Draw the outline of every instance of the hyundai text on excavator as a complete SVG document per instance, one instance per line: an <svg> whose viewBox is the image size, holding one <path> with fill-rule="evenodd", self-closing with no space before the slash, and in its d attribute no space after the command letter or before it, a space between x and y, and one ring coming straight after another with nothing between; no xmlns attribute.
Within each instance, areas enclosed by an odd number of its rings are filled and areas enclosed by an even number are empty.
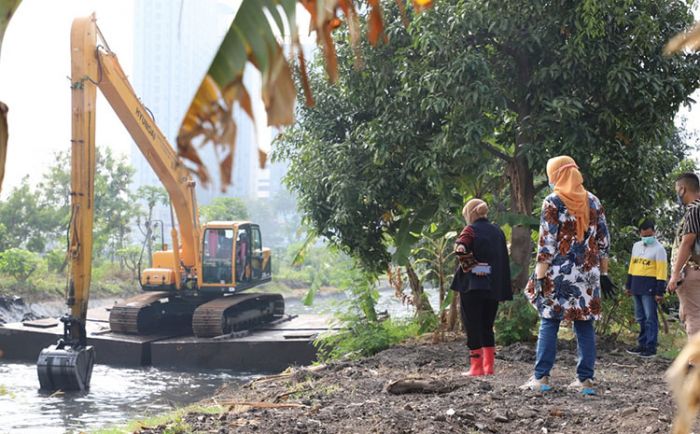
<svg viewBox="0 0 700 434"><path fill-rule="evenodd" d="M94 14L89 17L74 19L71 30L71 91L72 95L71 186L71 211L68 252L70 263L70 276L65 298L71 312L63 317L64 333L58 343L42 350L36 363L42 390L88 390L95 357L94 347L88 346L85 326L91 274L95 163L95 111L96 89L99 88L168 192L177 223L171 231L172 248L152 254L152 267L141 272L140 283L144 292L112 307L109 319L111 331L117 333L144 334L176 329L192 333L198 337L218 336L283 317L284 301L280 294L238 293L271 280L271 250L263 247L259 225L249 222L220 221L200 225L194 183L188 171L136 95L114 54L99 31Z"/></svg>

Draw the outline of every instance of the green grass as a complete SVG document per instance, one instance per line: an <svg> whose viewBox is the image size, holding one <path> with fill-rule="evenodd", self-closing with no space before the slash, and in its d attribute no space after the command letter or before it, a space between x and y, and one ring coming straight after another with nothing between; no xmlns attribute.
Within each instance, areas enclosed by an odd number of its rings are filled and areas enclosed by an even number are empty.
<svg viewBox="0 0 700 434"><path fill-rule="evenodd" d="M173 434L180 433L187 433L193 430L183 419L186 414L191 413L219 414L225 411L223 407L216 405L207 406L200 404L194 404L176 410L142 419L134 420L120 426L103 428L95 431L89 431L93 434L114 434L131 433L147 427L154 427L164 425L168 426L164 432Z"/></svg>
<svg viewBox="0 0 700 434"><path fill-rule="evenodd" d="M687 341L687 335L678 322L671 322L669 325L669 333L667 334L660 330L658 337L658 343L657 354L662 357L670 359L675 359Z"/></svg>
<svg viewBox="0 0 700 434"><path fill-rule="evenodd" d="M7 387L1 384L0 385L0 396L7 396L12 399L16 398L15 397L15 394L11 391L7 389Z"/></svg>

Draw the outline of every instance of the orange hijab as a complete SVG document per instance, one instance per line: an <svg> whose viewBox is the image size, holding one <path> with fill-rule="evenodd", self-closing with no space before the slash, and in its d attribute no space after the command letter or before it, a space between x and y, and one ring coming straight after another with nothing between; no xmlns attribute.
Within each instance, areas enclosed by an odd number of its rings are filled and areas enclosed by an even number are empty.
<svg viewBox="0 0 700 434"><path fill-rule="evenodd" d="M567 208L570 214L576 218L576 236L579 241L583 241L585 231L589 224L590 217L589 210L588 194L583 185L583 178L573 158L566 156L559 156L550 159L547 163L546 169L549 180L549 182L555 184L554 191L563 201Z"/></svg>

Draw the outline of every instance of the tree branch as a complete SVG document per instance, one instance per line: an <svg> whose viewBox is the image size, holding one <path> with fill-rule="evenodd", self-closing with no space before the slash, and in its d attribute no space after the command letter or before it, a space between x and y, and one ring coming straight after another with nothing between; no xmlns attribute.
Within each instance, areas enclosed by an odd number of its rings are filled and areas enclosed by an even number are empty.
<svg viewBox="0 0 700 434"><path fill-rule="evenodd" d="M548 186L548 180L544 180L538 184L534 186L534 192L536 196L541 190L542 190Z"/></svg>
<svg viewBox="0 0 700 434"><path fill-rule="evenodd" d="M483 148L497 157L507 162L513 161L511 160L514 159L510 156L501 151L490 144L483 141L479 143L482 147Z"/></svg>

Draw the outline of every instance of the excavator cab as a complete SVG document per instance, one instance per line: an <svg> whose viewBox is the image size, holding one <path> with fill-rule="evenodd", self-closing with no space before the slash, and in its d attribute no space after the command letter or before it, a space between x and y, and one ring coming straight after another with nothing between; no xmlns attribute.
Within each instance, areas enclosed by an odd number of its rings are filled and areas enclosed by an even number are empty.
<svg viewBox="0 0 700 434"><path fill-rule="evenodd" d="M231 227L217 227L205 229L203 238L202 265L203 281L205 285L214 285L235 286L233 279L235 274L234 255L235 250L234 245L234 229L232 225Z"/></svg>
<svg viewBox="0 0 700 434"><path fill-rule="evenodd" d="M228 293L237 292L271 280L271 272L270 249L262 246L261 232L258 225L247 222L212 222L204 225L202 251L202 283L199 289L208 292Z"/></svg>

